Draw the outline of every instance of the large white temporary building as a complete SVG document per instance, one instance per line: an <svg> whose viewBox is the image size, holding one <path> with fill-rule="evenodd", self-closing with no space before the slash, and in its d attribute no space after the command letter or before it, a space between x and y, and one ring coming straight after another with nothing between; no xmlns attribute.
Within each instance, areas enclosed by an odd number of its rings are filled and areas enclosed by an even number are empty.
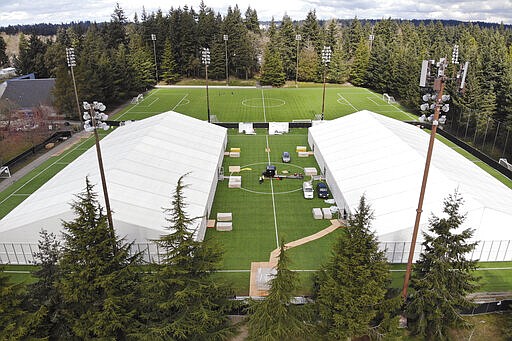
<svg viewBox="0 0 512 341"><path fill-rule="evenodd" d="M398 263L407 261L416 212L428 145L429 135L416 126L367 111L360 112L310 127L308 137L310 146L341 211L354 212L363 193L374 211L373 227L383 248L387 249L388 259ZM439 217L443 216L443 200L457 190L465 200L461 211L468 215L462 227L475 229L473 239L480 244L471 257L488 260L499 260L512 259L512 191L474 163L438 140L434 147L420 224L421 231L425 231L432 213ZM422 248L418 243L415 258ZM423 241L421 232L417 240Z"/></svg>
<svg viewBox="0 0 512 341"><path fill-rule="evenodd" d="M227 141L227 129L171 111L119 127L100 141L115 229L118 236L125 238L128 242L147 243L168 232L168 224L162 209L171 207L171 197L181 176L188 173L183 183L189 185L183 191L187 206L186 211L190 217L203 217L190 227L196 229L196 238L202 241L206 227L206 223L212 204ZM7 215L0 222L0 243L4 246L36 244L39 238L39 231L43 228L59 236L62 228L62 220L69 221L76 218L70 206L76 195L84 190L86 175L95 186L100 204L105 207L98 167L96 149L92 147L47 182Z"/></svg>

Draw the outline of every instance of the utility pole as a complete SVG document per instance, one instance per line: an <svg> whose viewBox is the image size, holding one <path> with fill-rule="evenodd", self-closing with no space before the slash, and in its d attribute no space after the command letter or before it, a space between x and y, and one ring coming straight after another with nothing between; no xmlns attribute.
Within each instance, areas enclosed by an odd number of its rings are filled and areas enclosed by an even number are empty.
<svg viewBox="0 0 512 341"><path fill-rule="evenodd" d="M154 55L155 71L155 75L156 83L157 85L159 81L158 72L157 62L156 51L156 34L151 34L151 40L153 41Z"/></svg>
<svg viewBox="0 0 512 341"><path fill-rule="evenodd" d="M226 85L229 86L229 81L228 64L228 56L227 47L228 35L226 34L222 36L225 43L225 61Z"/></svg>
<svg viewBox="0 0 512 341"><path fill-rule="evenodd" d="M77 113L81 124L83 124L83 120L77 92L77 88L74 73L74 67L76 66L76 62L74 48L66 48L66 56L68 67L70 67L73 83L76 102L77 108Z"/></svg>
<svg viewBox="0 0 512 341"><path fill-rule="evenodd" d="M301 39L301 35L299 34L297 34L295 38L296 42L297 40L296 58L296 73L295 84L297 88L298 86L298 80L299 62L299 46Z"/></svg>

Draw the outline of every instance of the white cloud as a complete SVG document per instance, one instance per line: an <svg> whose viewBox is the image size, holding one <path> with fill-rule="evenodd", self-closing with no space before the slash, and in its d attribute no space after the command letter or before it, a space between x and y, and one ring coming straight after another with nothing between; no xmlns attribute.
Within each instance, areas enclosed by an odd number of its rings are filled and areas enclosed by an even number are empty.
<svg viewBox="0 0 512 341"><path fill-rule="evenodd" d="M207 6L222 14L226 13L228 6L234 7L237 3L243 15L248 7L256 9L260 20L268 20L272 17L279 21L286 12L293 20L303 20L309 11L315 9L318 19L328 19L333 18L350 19L356 16L361 19L378 19L390 17L396 19L452 19L464 21L504 22L506 24L512 24L512 0L463 1L457 0L446 0L442 2L427 0L420 2L416 0L383 0L379 1L369 0L354 1L350 0L278 0L260 0L256 1L248 0L217 0L205 2ZM0 1L0 26L46 22L57 23L88 20L100 22L109 20L117 1L129 19L133 19L135 13L141 14L144 5L146 12L150 13L160 9L165 13L172 7L182 7L186 5L198 10L200 0L185 1L181 0L155 0L145 3L138 0L91 0L79 2L72 0L55 0L50 2L46 0L19 0L15 2Z"/></svg>

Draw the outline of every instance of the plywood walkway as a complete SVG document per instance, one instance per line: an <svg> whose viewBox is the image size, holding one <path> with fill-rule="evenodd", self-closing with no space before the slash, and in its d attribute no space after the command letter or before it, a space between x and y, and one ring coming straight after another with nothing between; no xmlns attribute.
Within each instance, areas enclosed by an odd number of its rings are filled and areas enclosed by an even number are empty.
<svg viewBox="0 0 512 341"><path fill-rule="evenodd" d="M279 258L280 249L278 248L271 252L270 257L268 262L252 262L251 266L250 285L249 296L254 297L268 296L268 291L259 289L257 281L258 273L260 269L271 269L277 266L278 256ZM332 232L343 225L338 219L334 219L330 220L331 224L330 226L316 233L306 237L285 244L285 250L298 246L323 237L328 234Z"/></svg>

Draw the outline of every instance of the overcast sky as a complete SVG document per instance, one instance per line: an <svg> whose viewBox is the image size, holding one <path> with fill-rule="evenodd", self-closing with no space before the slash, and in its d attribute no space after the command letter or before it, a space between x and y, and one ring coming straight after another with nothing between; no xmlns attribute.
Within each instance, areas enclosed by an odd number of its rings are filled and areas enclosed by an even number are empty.
<svg viewBox="0 0 512 341"><path fill-rule="evenodd" d="M293 20L300 20L304 19L309 10L315 9L318 19L328 19L332 18L349 19L356 17L363 19L379 19L383 18L404 19L451 19L465 21L477 21L512 24L512 0L489 0L485 1L471 0L371 0L219 0L205 1L205 5L224 15L228 7L238 4L243 15L248 6L257 10L259 20L270 20L272 16L277 20L281 19L286 12ZM136 12L141 15L143 3L148 14L160 8L165 13L172 7L177 8L186 5L197 10L199 6L200 0L187 1L165 0L153 0L145 2L138 0L0 0L0 26L39 23L65 23L89 20L98 22L109 21L116 3L118 2L131 22Z"/></svg>

